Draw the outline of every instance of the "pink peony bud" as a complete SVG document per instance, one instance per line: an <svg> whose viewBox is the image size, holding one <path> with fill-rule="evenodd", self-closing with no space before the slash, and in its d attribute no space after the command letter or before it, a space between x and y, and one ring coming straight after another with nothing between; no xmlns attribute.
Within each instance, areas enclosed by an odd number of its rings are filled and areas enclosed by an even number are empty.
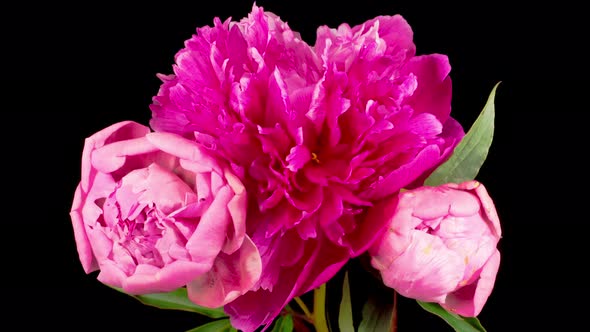
<svg viewBox="0 0 590 332"><path fill-rule="evenodd" d="M500 254L496 247L501 236L499 219L493 203L484 186L476 181L468 181L460 184L448 184L437 187L422 187L404 192L376 207L389 218L389 228L373 245L370 249L373 267L380 271L384 283L406 297L428 302L435 302L452 312L468 317L478 316L493 288L500 261Z"/></svg>
<svg viewBox="0 0 590 332"><path fill-rule="evenodd" d="M81 182L77 188L71 212L71 217L79 256L84 270L88 273L99 270L98 280L108 285L121 288L130 295L169 291L186 286L190 300L203 306L218 307L231 301L247 291L257 282L261 272L261 261L258 250L245 233L245 225L247 201L245 189L237 177L221 162L193 142L171 133L151 133L148 127L128 121L115 124L87 138L83 149Z"/></svg>

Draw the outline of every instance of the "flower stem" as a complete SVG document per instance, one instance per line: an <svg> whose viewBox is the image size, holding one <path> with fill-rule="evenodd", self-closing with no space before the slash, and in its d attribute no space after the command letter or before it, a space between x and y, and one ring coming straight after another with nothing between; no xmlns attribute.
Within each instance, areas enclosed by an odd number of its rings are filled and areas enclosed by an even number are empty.
<svg viewBox="0 0 590 332"><path fill-rule="evenodd" d="M314 290L314 326L317 332L329 332L329 330L326 319L325 312L326 292L326 288L325 284L324 284Z"/></svg>
<svg viewBox="0 0 590 332"><path fill-rule="evenodd" d="M300 307L304 313L307 318L312 319L313 319L313 315L312 314L306 305L300 297L295 297L294 299Z"/></svg>
<svg viewBox="0 0 590 332"><path fill-rule="evenodd" d="M310 313L310 315L306 315L297 311L296 311L289 306L291 305L287 305L285 308L286 314L288 314L292 316L294 320L294 322L299 319L300 320L308 323L313 326L313 317Z"/></svg>
<svg viewBox="0 0 590 332"><path fill-rule="evenodd" d="M397 319L398 321L397 312L397 293L394 289L393 296L393 302L392 315L390 328L390 332L397 332Z"/></svg>

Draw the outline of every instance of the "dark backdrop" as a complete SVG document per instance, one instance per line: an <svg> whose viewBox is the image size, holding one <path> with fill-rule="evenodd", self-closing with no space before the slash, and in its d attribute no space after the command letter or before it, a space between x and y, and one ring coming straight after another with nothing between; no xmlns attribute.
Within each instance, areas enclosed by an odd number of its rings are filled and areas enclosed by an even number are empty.
<svg viewBox="0 0 590 332"><path fill-rule="evenodd" d="M253 2L219 1L165 2L132 6L99 2L24 4L4 10L2 78L3 155L5 211L3 246L4 303L15 313L4 317L4 323L15 322L23 330L185 331L197 325L199 318L187 313L153 309L106 288L96 280L96 274L85 275L79 263L68 213L80 174L79 165L84 138L109 125L122 120L133 120L146 124L150 116L148 105L160 86L156 73L170 73L174 55L198 26L211 25L214 17L240 19L249 13ZM517 6L515 1L475 2L471 4L418 4L414 1L362 1L325 3L321 1L261 1L257 4L277 14L312 45L317 26L326 24L332 27L344 22L354 26L378 15L402 14L413 28L418 54L439 53L448 54L452 66L453 92L453 114L467 129L481 110L493 86L501 80L496 99L496 132L490 154L477 179L486 185L496 203L505 235L500 243L502 262L494 290L479 318L488 331L570 330L582 324L585 317L583 301L587 299L589 286L586 278L588 216L585 190L587 138L588 59L584 49L587 39L583 31L587 24L581 10L563 2ZM413 301L400 300L400 331L453 331L440 320L422 311Z"/></svg>

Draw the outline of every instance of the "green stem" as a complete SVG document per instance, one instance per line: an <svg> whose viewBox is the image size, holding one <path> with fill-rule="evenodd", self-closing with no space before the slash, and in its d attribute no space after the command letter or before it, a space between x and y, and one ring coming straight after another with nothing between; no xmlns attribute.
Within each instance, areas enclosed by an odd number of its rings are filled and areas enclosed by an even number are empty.
<svg viewBox="0 0 590 332"><path fill-rule="evenodd" d="M394 289L393 297L393 301L392 316L391 323L390 332L397 332L397 325L398 321L397 312L397 293Z"/></svg>
<svg viewBox="0 0 590 332"><path fill-rule="evenodd" d="M294 299L300 307L304 313L307 318L313 319L313 315L312 314L306 305L300 297L295 297Z"/></svg>
<svg viewBox="0 0 590 332"><path fill-rule="evenodd" d="M325 312L326 296L326 288L325 284L324 284L314 290L314 326L317 332L330 332L327 324Z"/></svg>
<svg viewBox="0 0 590 332"><path fill-rule="evenodd" d="M288 305L286 307L286 312L294 318L292 319L299 319L313 325L313 316L310 314L309 316L294 310L294 309L290 308L292 307Z"/></svg>

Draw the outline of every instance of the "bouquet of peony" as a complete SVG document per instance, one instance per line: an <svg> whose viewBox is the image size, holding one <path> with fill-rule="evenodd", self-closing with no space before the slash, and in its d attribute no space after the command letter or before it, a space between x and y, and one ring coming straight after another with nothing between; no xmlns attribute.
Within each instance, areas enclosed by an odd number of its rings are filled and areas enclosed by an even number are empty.
<svg viewBox="0 0 590 332"><path fill-rule="evenodd" d="M309 45L276 15L253 4L252 11L240 21L213 19L213 25L200 27L175 56L171 75L159 75L162 83L152 102L149 126L132 121L120 121L86 138L81 159L81 179L75 193L70 215L81 265L86 273L98 272L98 281L157 308L195 311L212 319L191 331L396 331L396 295L416 300L426 311L441 317L457 331L486 331L476 318L492 291L501 258L497 246L502 234L495 206L483 184L475 180L492 144L495 86L482 112L467 132L451 115L451 86L449 58L442 54L416 55L412 30L401 15L375 17L358 26L318 27L315 45ZM369 283L378 285L389 301L380 302L370 296L356 300L350 291ZM363 269L371 280L360 283L348 276L352 268ZM353 311L362 312L362 319L353 319Z"/></svg>

